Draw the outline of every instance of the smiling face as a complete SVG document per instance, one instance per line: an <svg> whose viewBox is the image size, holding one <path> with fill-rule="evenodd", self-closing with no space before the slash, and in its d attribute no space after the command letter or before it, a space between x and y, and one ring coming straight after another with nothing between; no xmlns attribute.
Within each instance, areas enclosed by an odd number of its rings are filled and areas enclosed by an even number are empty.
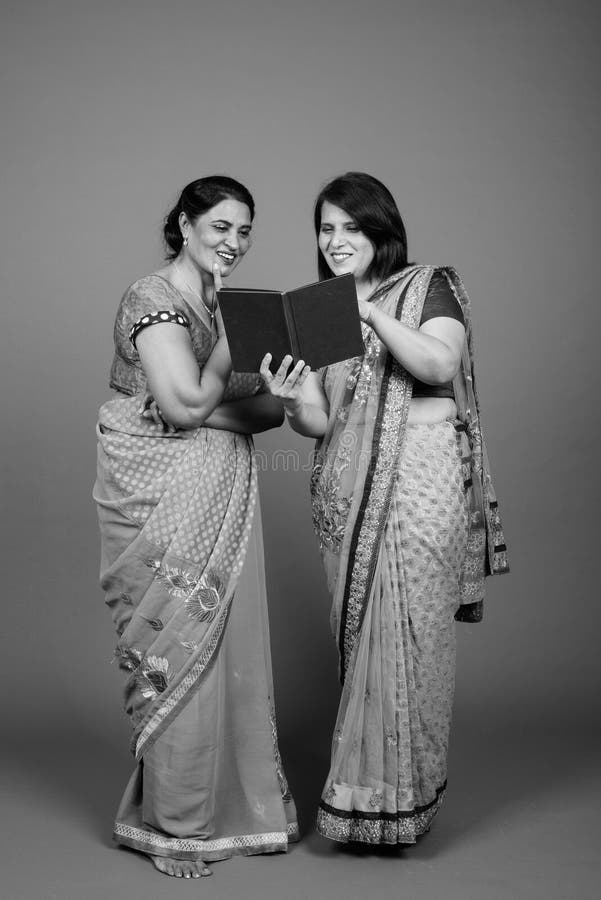
<svg viewBox="0 0 601 900"><path fill-rule="evenodd" d="M375 252L374 245L358 227L355 222L343 209L325 201L321 208L321 219L318 240L318 246L333 274L338 275L349 273L353 274L358 284L365 282L367 271L374 258Z"/></svg>
<svg viewBox="0 0 601 900"><path fill-rule="evenodd" d="M181 213L179 222L183 237L188 239L185 251L195 265L204 273L212 275L214 263L218 263L223 277L229 276L250 247L250 236L252 225L250 210L247 205L237 200L229 198L220 202L197 218L192 225L185 213Z"/></svg>

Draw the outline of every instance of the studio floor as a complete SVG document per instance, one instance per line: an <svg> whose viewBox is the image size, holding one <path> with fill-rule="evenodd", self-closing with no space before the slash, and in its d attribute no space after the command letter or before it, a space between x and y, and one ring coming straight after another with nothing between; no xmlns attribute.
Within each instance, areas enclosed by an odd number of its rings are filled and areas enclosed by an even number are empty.
<svg viewBox="0 0 601 900"><path fill-rule="evenodd" d="M56 721L40 730L14 729L2 748L2 806L5 837L1 846L2 897L6 900L106 900L156 900L193 897L221 900L349 900L356 898L410 898L414 900L494 900L524 898L531 900L598 900L601 880L600 742L583 715L555 720L553 715L514 715L509 711L493 719L467 710L456 715L451 754L447 800L430 832L411 850L352 850L323 840L313 830L314 811L328 759L300 735L284 735L281 743L290 782L296 796L303 839L286 854L240 858L214 864L212 878L183 881L160 875L142 855L113 847L110 836L112 815L130 766L124 731L112 733L100 722L77 731Z"/></svg>

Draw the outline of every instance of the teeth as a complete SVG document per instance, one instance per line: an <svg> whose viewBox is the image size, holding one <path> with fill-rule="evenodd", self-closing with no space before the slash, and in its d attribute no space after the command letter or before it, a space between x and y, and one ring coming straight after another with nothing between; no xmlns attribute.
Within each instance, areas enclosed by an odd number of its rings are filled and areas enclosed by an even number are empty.
<svg viewBox="0 0 601 900"><path fill-rule="evenodd" d="M332 256L334 260L339 262L344 260L350 257L353 254L347 253L333 253Z"/></svg>
<svg viewBox="0 0 601 900"><path fill-rule="evenodd" d="M217 251L217 255L218 255L223 259L228 262L230 262L234 260L234 255L225 253L226 252Z"/></svg>

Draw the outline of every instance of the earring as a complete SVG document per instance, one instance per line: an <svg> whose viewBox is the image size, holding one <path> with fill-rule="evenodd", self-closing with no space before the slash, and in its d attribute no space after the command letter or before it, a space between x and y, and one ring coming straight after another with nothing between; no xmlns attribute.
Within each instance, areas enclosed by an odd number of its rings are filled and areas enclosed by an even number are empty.
<svg viewBox="0 0 601 900"><path fill-rule="evenodd" d="M186 248L188 245L188 237L186 236L184 236L183 240L183 244Z"/></svg>

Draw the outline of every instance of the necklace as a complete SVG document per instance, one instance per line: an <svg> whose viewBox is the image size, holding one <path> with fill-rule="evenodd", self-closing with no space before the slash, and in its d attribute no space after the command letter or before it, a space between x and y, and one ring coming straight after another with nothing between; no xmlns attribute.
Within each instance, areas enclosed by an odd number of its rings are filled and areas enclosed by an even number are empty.
<svg viewBox="0 0 601 900"><path fill-rule="evenodd" d="M214 296L212 306L209 305L199 291L194 289L180 272L180 277L182 281L187 288L189 292L199 299L210 318L210 329L213 330L217 304L217 299L215 294Z"/></svg>

